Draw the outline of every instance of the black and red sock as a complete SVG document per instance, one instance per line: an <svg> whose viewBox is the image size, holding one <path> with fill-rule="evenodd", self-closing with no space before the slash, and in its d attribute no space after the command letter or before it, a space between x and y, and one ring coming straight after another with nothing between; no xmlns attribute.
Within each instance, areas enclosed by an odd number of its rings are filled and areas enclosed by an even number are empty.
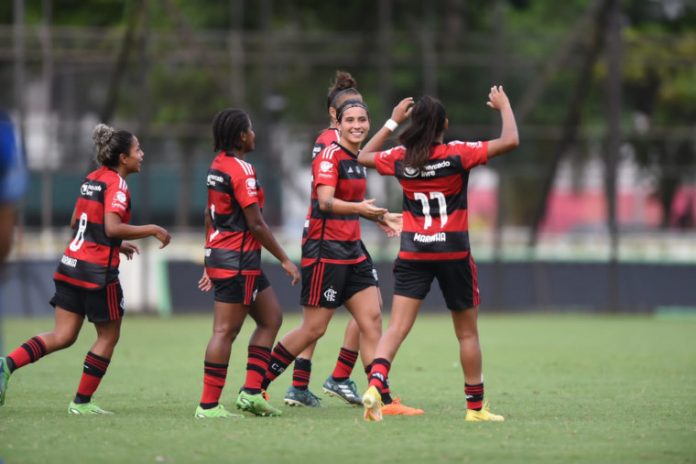
<svg viewBox="0 0 696 464"><path fill-rule="evenodd" d="M83 373L73 402L80 404L89 403L93 394L97 389L102 379L105 374L110 363L110 359L98 355L90 351L86 355L83 366Z"/></svg>
<svg viewBox="0 0 696 464"><path fill-rule="evenodd" d="M382 401L385 405L392 403L393 399L391 398L388 380L388 375L391 365L391 364L386 358L377 358L370 364L369 379L368 377L369 386L375 386L378 390L380 392Z"/></svg>
<svg viewBox="0 0 696 464"><path fill-rule="evenodd" d="M271 354L271 359L262 384L262 389L266 390L269 384L285 371L289 364L292 363L296 356L292 354L278 341Z"/></svg>
<svg viewBox="0 0 696 464"><path fill-rule="evenodd" d="M204 385L200 405L204 409L210 409L217 406L224 386L227 374L228 364L221 364L204 361L204 376L203 381Z"/></svg>
<svg viewBox="0 0 696 464"><path fill-rule="evenodd" d="M294 364L292 386L297 389L302 390L307 390L310 380L311 375L312 363L310 359L302 358L295 358Z"/></svg>
<svg viewBox="0 0 696 464"><path fill-rule="evenodd" d="M484 390L484 383L473 385L465 384L465 392L467 405L467 409L481 410L483 406Z"/></svg>
<svg viewBox="0 0 696 464"><path fill-rule="evenodd" d="M47 353L45 342L38 335L28 340L9 354L6 359L10 373L30 363L36 362Z"/></svg>
<svg viewBox="0 0 696 464"><path fill-rule="evenodd" d="M347 349L343 347L340 350L339 354L332 376L335 381L343 381L348 379L351 375L358 356L358 352Z"/></svg>
<svg viewBox="0 0 696 464"><path fill-rule="evenodd" d="M261 346L249 345L248 350L248 359L246 369L246 378L243 390L251 394L256 394L261 393L262 386L271 356L271 352L270 348Z"/></svg>

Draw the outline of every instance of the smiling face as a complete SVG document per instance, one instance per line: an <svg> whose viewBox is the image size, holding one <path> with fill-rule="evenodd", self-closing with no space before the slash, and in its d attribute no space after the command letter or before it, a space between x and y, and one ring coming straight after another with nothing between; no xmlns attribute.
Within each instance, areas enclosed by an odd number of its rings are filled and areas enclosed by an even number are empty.
<svg viewBox="0 0 696 464"><path fill-rule="evenodd" d="M344 110L340 121L338 121L338 126L340 133L340 143L353 151L357 151L360 145L367 137L370 127L368 114L365 108L355 106Z"/></svg>
<svg viewBox="0 0 696 464"><path fill-rule="evenodd" d="M142 163L144 157L144 153L140 146L139 141L136 136L133 136L129 152L126 154L121 154L120 157L121 162L124 166L127 173L131 173L140 172Z"/></svg>

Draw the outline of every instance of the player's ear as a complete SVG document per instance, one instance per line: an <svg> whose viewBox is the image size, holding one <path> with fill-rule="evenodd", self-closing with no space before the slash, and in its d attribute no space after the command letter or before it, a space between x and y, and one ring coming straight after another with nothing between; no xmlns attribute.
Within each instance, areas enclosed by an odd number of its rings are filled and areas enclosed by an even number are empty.
<svg viewBox="0 0 696 464"><path fill-rule="evenodd" d="M449 121L447 117L444 122L443 130L445 131L448 130L449 126Z"/></svg>
<svg viewBox="0 0 696 464"><path fill-rule="evenodd" d="M336 121L336 108L332 107L329 107L329 114L331 118L332 121Z"/></svg>

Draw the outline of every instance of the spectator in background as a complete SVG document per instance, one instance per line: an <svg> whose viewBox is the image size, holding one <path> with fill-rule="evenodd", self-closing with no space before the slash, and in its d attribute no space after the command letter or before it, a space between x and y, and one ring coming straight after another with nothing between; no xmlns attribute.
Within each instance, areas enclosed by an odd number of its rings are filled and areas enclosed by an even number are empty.
<svg viewBox="0 0 696 464"><path fill-rule="evenodd" d="M24 192L26 180L26 174L23 161L15 141L15 135L12 122L7 114L0 110L0 262L4 262L10 252L14 227L17 213L16 206Z"/></svg>
<svg viewBox="0 0 696 464"><path fill-rule="evenodd" d="M17 147L14 129L11 119L4 111L0 110L0 263L4 263L11 249L14 229L17 212L17 205L24 192L26 181L26 173L23 160ZM2 336L3 332L2 325L2 300L0 294L0 353L2 353Z"/></svg>

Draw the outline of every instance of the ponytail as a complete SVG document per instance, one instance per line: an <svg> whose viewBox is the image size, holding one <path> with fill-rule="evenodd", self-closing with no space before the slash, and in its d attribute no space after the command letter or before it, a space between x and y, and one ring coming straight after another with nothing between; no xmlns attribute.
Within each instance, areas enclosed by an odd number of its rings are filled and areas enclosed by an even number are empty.
<svg viewBox="0 0 696 464"><path fill-rule="evenodd" d="M419 100L414 106L411 115L411 123L404 131L399 138L400 143L406 148L406 152L404 160L406 166L418 169L422 168L429 159L432 147L444 129L446 118L445 108L440 101L432 97L426 95Z"/></svg>

